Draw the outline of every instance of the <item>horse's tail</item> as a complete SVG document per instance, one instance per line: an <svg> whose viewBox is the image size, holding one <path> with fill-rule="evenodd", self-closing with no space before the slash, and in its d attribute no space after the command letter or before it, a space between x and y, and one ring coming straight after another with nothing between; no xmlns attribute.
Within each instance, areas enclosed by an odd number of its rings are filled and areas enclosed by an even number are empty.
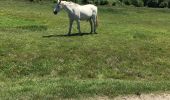
<svg viewBox="0 0 170 100"><path fill-rule="evenodd" d="M96 26L97 28L99 24L98 23L98 16L96 16Z"/></svg>

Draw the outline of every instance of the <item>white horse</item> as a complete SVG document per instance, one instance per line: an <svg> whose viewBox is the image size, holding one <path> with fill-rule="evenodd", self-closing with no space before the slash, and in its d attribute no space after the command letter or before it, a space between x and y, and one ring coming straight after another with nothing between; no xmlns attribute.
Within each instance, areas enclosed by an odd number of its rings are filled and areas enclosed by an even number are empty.
<svg viewBox="0 0 170 100"><path fill-rule="evenodd" d="M97 7L91 4L83 5L81 5L71 2L64 1L58 0L58 2L54 9L54 14L56 14L63 8L67 11L69 18L69 20L70 22L68 35L72 34L71 33L72 25L74 20L76 20L77 24L77 28L79 32L80 33L81 33L80 28L80 20L85 20L90 22L91 28L91 32L89 33L94 33L92 32L96 33L96 29L98 24L97 21Z"/></svg>

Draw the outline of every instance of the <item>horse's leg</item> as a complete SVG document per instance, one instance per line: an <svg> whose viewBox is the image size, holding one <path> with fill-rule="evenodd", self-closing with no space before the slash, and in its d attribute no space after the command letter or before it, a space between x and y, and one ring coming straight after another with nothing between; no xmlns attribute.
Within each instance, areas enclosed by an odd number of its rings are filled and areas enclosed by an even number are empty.
<svg viewBox="0 0 170 100"><path fill-rule="evenodd" d="M97 20L96 16L93 16L92 19L93 19L94 27L94 33L96 33L97 22L95 21Z"/></svg>
<svg viewBox="0 0 170 100"><path fill-rule="evenodd" d="M92 18L90 18L89 23L90 21L91 31L90 33L93 33L94 30L92 29L94 28Z"/></svg>
<svg viewBox="0 0 170 100"><path fill-rule="evenodd" d="M77 28L80 34L81 34L80 25L80 20L77 20Z"/></svg>
<svg viewBox="0 0 170 100"><path fill-rule="evenodd" d="M70 35L71 34L72 26L74 20L70 19L70 22L68 35Z"/></svg>

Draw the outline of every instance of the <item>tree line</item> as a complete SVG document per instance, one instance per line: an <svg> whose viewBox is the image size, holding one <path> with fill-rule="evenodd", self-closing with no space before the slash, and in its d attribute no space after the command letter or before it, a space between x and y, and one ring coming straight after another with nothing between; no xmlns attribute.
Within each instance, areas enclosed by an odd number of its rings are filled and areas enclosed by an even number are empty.
<svg viewBox="0 0 170 100"><path fill-rule="evenodd" d="M87 4L91 3L89 4L101 5L105 5L120 6L126 6L126 5L128 6L133 5L131 6L141 7L145 7L143 6L147 7L162 8L170 8L170 0L69 0L70 1L81 4ZM31 2L37 2L42 1L44 0L28 0ZM48 1L52 1L56 3L58 1L56 0L50 0ZM67 1L69 1L67 0L65 0Z"/></svg>

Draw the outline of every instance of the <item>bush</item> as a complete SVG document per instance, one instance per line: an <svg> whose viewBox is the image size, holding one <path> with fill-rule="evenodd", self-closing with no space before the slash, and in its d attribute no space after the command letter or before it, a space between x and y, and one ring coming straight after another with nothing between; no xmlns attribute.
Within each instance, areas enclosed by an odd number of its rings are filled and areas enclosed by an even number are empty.
<svg viewBox="0 0 170 100"><path fill-rule="evenodd" d="M148 0L147 2L147 6L150 7L158 7L159 3L158 0Z"/></svg>
<svg viewBox="0 0 170 100"><path fill-rule="evenodd" d="M113 1L112 6L116 6L116 1Z"/></svg>
<svg viewBox="0 0 170 100"><path fill-rule="evenodd" d="M168 2L161 2L159 5L160 8L163 8L168 7Z"/></svg>
<svg viewBox="0 0 170 100"><path fill-rule="evenodd" d="M144 6L144 2L141 0L132 0L132 5L136 6L137 7L143 7Z"/></svg>
<svg viewBox="0 0 170 100"><path fill-rule="evenodd" d="M57 3L57 0L53 0L53 3Z"/></svg>
<svg viewBox="0 0 170 100"><path fill-rule="evenodd" d="M90 1L88 0L83 0L81 2L84 4L86 4Z"/></svg>
<svg viewBox="0 0 170 100"><path fill-rule="evenodd" d="M93 2L96 4L94 5L99 5L100 2L98 1Z"/></svg>
<svg viewBox="0 0 170 100"><path fill-rule="evenodd" d="M96 5L106 5L110 3L106 0L98 0L94 2Z"/></svg>
<svg viewBox="0 0 170 100"><path fill-rule="evenodd" d="M137 7L143 7L144 5L144 1L142 0L118 0L121 2L126 5L133 5Z"/></svg>
<svg viewBox="0 0 170 100"><path fill-rule="evenodd" d="M112 6L122 6L122 2L119 0L115 0L112 2Z"/></svg>
<svg viewBox="0 0 170 100"><path fill-rule="evenodd" d="M147 5L148 0L143 0L144 6L148 6Z"/></svg>
<svg viewBox="0 0 170 100"><path fill-rule="evenodd" d="M108 5L110 3L106 0L101 0L100 3L100 5Z"/></svg>
<svg viewBox="0 0 170 100"><path fill-rule="evenodd" d="M170 0L168 3L168 8L170 8Z"/></svg>
<svg viewBox="0 0 170 100"><path fill-rule="evenodd" d="M28 0L31 2L35 2L33 1L38 2L42 0L40 0Z"/></svg>
<svg viewBox="0 0 170 100"><path fill-rule="evenodd" d="M122 2L126 5L131 5L131 0L123 0Z"/></svg>

